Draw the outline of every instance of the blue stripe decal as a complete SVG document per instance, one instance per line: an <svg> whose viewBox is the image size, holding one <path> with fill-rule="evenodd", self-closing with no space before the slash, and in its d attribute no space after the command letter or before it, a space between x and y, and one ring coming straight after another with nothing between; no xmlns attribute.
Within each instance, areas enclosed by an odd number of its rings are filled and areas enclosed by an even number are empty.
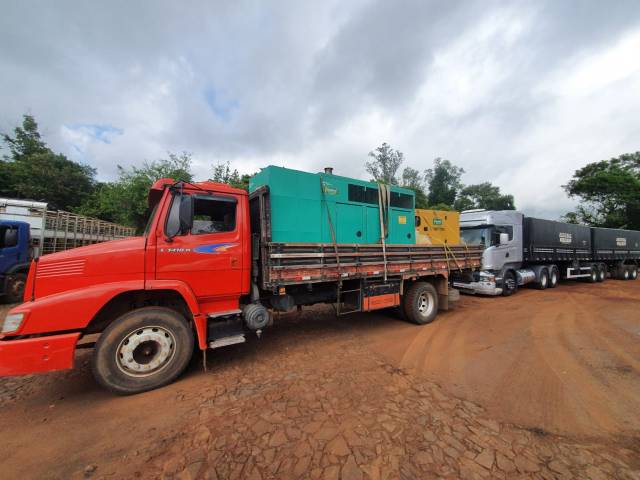
<svg viewBox="0 0 640 480"><path fill-rule="evenodd" d="M232 247L239 245L236 243L220 243L216 244L211 244L201 245L192 250L197 253L212 254L217 254L225 251Z"/></svg>

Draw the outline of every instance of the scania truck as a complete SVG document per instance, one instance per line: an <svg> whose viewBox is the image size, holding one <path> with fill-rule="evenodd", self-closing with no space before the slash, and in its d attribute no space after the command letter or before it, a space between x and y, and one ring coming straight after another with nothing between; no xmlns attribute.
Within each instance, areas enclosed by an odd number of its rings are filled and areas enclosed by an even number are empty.
<svg viewBox="0 0 640 480"><path fill-rule="evenodd" d="M598 228L528 217L517 211L498 211L472 210L462 212L460 220L462 240L469 245L481 245L485 247L480 271L473 272L455 273L452 284L463 292L491 295L512 295L521 286L530 284L540 289L555 288L561 279L581 279L591 282L602 282L608 277L626 280L637 278L640 259L640 232L620 229Z"/></svg>
<svg viewBox="0 0 640 480"><path fill-rule="evenodd" d="M479 267L483 247L417 245L412 242L414 198L394 189L383 196L374 182L363 186L326 172L296 181L282 181L277 188L297 190L283 201L272 194L275 184L253 185L251 193L214 182L189 183L163 179L156 181L148 194L151 215L143 235L42 256L30 265L23 303L9 311L0 329L0 376L17 375L71 368L78 347L93 347L92 370L99 384L121 395L154 389L175 380L186 367L195 348L205 351L245 341L247 333L261 334L272 321L272 312L320 303L334 303L338 314L396 308L410 321L421 325L433 321L439 309L449 307L449 272L456 270L469 271ZM273 241L287 228L295 234L313 235L311 231L295 232L303 228L316 228L318 223L307 219L316 212L323 220L325 242L295 242ZM398 237L407 243L386 243L384 233L391 222L400 228ZM363 238L363 243L342 243L339 238Z"/></svg>

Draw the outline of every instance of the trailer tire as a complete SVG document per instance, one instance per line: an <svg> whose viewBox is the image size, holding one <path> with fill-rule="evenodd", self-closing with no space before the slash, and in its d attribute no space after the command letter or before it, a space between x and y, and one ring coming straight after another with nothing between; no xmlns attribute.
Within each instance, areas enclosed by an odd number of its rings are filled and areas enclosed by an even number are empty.
<svg viewBox="0 0 640 480"><path fill-rule="evenodd" d="M23 300L26 281L27 276L23 273L15 273L8 276L6 283L5 295L5 299L10 303L21 303Z"/></svg>
<svg viewBox="0 0 640 480"><path fill-rule="evenodd" d="M600 282L604 282L606 278L606 266L602 264L599 264L597 268L597 281Z"/></svg>
<svg viewBox="0 0 640 480"><path fill-rule="evenodd" d="M559 271L557 267L556 266L552 266L550 270L549 287L550 288L556 288L559 282Z"/></svg>
<svg viewBox="0 0 640 480"><path fill-rule="evenodd" d="M432 322L438 314L438 295L436 289L431 283L423 282L416 282L409 288L407 293L403 297L403 303L402 307L405 317L411 322L420 325L424 325Z"/></svg>
<svg viewBox="0 0 640 480"><path fill-rule="evenodd" d="M509 270L503 275L502 286L503 290L502 291L502 296L509 296L517 292L518 286L516 277L513 271Z"/></svg>
<svg viewBox="0 0 640 480"><path fill-rule="evenodd" d="M124 395L139 393L161 387L174 381L186 368L192 356L194 348L194 335L191 327L183 316L174 310L162 307L145 307L126 313L110 324L97 341L92 361L92 371L97 382L114 393Z"/></svg>
<svg viewBox="0 0 640 480"><path fill-rule="evenodd" d="M545 268L540 271L539 280L537 284L537 288L540 290L543 290L549 287L549 274L548 270Z"/></svg>

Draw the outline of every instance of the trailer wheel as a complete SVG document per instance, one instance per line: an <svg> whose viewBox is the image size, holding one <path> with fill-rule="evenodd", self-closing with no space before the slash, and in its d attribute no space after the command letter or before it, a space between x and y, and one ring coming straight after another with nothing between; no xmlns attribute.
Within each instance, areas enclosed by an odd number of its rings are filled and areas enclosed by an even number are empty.
<svg viewBox="0 0 640 480"><path fill-rule="evenodd" d="M542 290L546 289L549 285L549 274L547 269L545 268L540 271L540 277L536 287L541 290Z"/></svg>
<svg viewBox="0 0 640 480"><path fill-rule="evenodd" d="M503 287L502 296L509 296L517 292L518 287L516 277L513 271L510 270L504 273L502 284L503 282Z"/></svg>
<svg viewBox="0 0 640 480"><path fill-rule="evenodd" d="M26 282L26 274L22 273L18 273L12 274L7 279L5 295L6 300L10 303L19 303L23 301L24 293Z"/></svg>
<svg viewBox="0 0 640 480"><path fill-rule="evenodd" d="M554 288L558 285L559 281L559 272L556 266L553 266L550 271L549 284L549 288Z"/></svg>
<svg viewBox="0 0 640 480"><path fill-rule="evenodd" d="M602 264L598 266L597 271L597 281L600 282L604 282L604 281L606 278L606 266Z"/></svg>
<svg viewBox="0 0 640 480"><path fill-rule="evenodd" d="M94 376L101 385L115 393L123 395L139 393L163 386L173 381L183 372L190 360L194 349L194 336L191 328L183 316L171 309L160 307L145 307L126 313L109 325L99 338L93 355L92 368Z"/></svg>
<svg viewBox="0 0 640 480"><path fill-rule="evenodd" d="M420 325L431 323L437 315L438 311L438 295L436 289L431 283L423 282L416 282L410 287L408 291L403 297L403 308L406 318L413 323Z"/></svg>

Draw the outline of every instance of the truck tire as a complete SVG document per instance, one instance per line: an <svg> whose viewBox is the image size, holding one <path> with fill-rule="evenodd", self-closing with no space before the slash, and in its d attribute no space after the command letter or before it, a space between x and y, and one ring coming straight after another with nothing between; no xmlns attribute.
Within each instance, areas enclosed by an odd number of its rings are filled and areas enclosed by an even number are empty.
<svg viewBox="0 0 640 480"><path fill-rule="evenodd" d="M556 288L559 282L559 271L557 267L556 266L552 266L550 270L549 287L550 288Z"/></svg>
<svg viewBox="0 0 640 480"><path fill-rule="evenodd" d="M597 281L599 282L603 282L606 278L606 266L602 264L599 264L597 268Z"/></svg>
<svg viewBox="0 0 640 480"><path fill-rule="evenodd" d="M540 275L539 280L536 285L538 289L543 290L549 287L549 274L548 270L545 268L540 271Z"/></svg>
<svg viewBox="0 0 640 480"><path fill-rule="evenodd" d="M598 280L598 269L596 266L592 266L589 276L586 280L590 283L596 283Z"/></svg>
<svg viewBox="0 0 640 480"><path fill-rule="evenodd" d="M513 271L509 270L503 275L502 286L503 284L502 296L509 296L517 292L518 286L516 277Z"/></svg>
<svg viewBox="0 0 640 480"><path fill-rule="evenodd" d="M162 307L145 307L126 313L110 324L97 340L92 362L92 371L98 383L116 394L125 395L139 393L157 388L173 382L184 370L191 359L194 347L194 335L191 327L183 316L174 310Z"/></svg>
<svg viewBox="0 0 640 480"><path fill-rule="evenodd" d="M438 295L436 289L431 283L423 282L416 282L409 288L407 293L403 297L403 309L405 317L411 322L420 325L431 323L437 315L438 311Z"/></svg>
<svg viewBox="0 0 640 480"><path fill-rule="evenodd" d="M620 277L624 280L629 280L630 278L630 273L629 269L625 267L622 272L622 277Z"/></svg>
<svg viewBox="0 0 640 480"><path fill-rule="evenodd" d="M8 276L6 284L5 296L6 300L10 303L21 303L23 300L26 281L27 276L23 273L16 273Z"/></svg>
<svg viewBox="0 0 640 480"><path fill-rule="evenodd" d="M636 267L632 267L630 274L630 279L632 280L636 280L638 276L638 268Z"/></svg>

